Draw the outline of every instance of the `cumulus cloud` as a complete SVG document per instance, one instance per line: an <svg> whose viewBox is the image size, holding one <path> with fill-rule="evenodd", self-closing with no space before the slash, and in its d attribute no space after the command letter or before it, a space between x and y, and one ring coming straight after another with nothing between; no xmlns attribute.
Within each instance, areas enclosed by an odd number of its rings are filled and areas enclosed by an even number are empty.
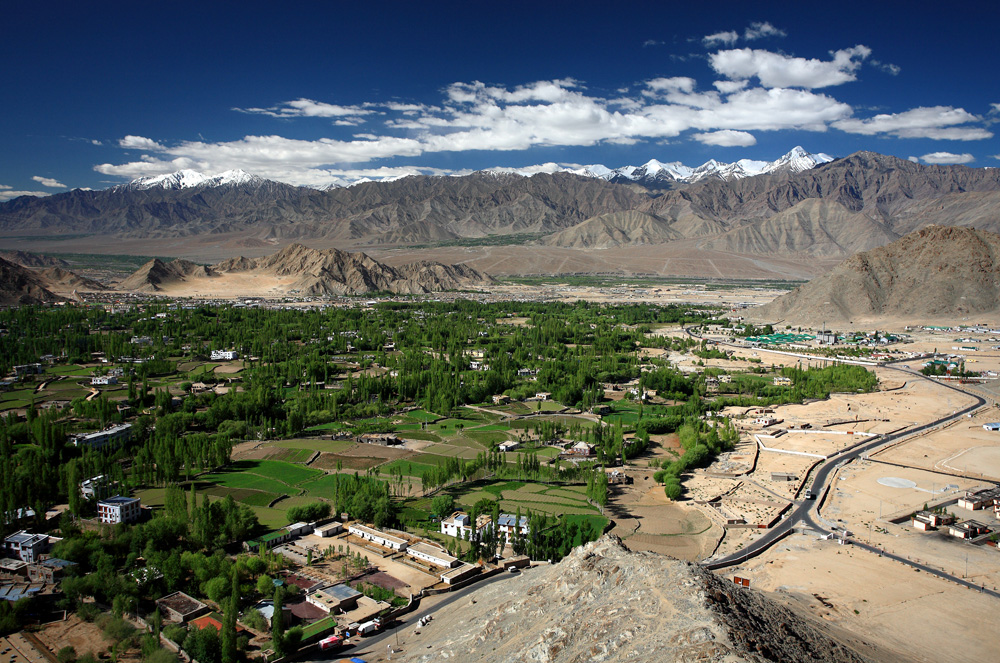
<svg viewBox="0 0 1000 663"><path fill-rule="evenodd" d="M651 47L661 45L664 43L663 41L651 39L648 39L643 42L643 47Z"/></svg>
<svg viewBox="0 0 1000 663"><path fill-rule="evenodd" d="M717 81L713 82L713 86L715 87L724 94L728 94L734 92L744 89L748 84L748 80L743 80L731 81L727 80L725 81Z"/></svg>
<svg viewBox="0 0 1000 663"><path fill-rule="evenodd" d="M53 188L67 188L66 185L61 183L54 179L40 176L33 176L31 179L34 181L39 183L46 187Z"/></svg>
<svg viewBox="0 0 1000 663"><path fill-rule="evenodd" d="M251 114L259 114L282 118L310 117L329 118L358 117L372 114L376 111L358 106L344 106L325 103L304 98L300 98L295 100L284 102L275 106L266 108L232 108L236 111Z"/></svg>
<svg viewBox="0 0 1000 663"><path fill-rule="evenodd" d="M9 190L13 188L12 186L0 184L0 190Z"/></svg>
<svg viewBox="0 0 1000 663"><path fill-rule="evenodd" d="M127 135L119 141L119 147L127 149L150 150L154 151L163 149L162 145L151 139L139 136Z"/></svg>
<svg viewBox="0 0 1000 663"><path fill-rule="evenodd" d="M692 78L676 77L648 80L630 94L627 90L610 99L589 93L581 83L572 79L540 81L510 88L477 82L458 82L444 88L440 105L397 104L380 106L380 112L390 114L383 123L384 131L359 133L346 140L327 138L315 140L291 139L276 135L250 136L228 142L188 141L167 145L147 137L130 135L118 141L122 148L143 150L138 159L121 164L104 163L94 166L101 174L132 178L172 172L186 168L212 173L238 167L261 176L297 184L314 185L338 172L356 172L357 168L377 160L444 152L525 150L537 146L589 146L603 143L628 145L645 140L659 141L676 138L689 130L703 135L695 139L712 144L747 145L754 137L746 132L791 129L824 131L831 122L851 117L852 107L829 96L805 90L750 87L741 82L701 91Z"/></svg>
<svg viewBox="0 0 1000 663"><path fill-rule="evenodd" d="M891 114L880 114L868 119L848 118L832 123L833 127L848 133L867 135L885 134L900 138L924 138L942 140L960 140L964 141L990 139L994 134L981 126L969 126L973 123L981 121L981 118L962 109L948 106L936 106L932 107L919 107L904 112Z"/></svg>
<svg viewBox="0 0 1000 663"><path fill-rule="evenodd" d="M747 132L732 130L721 130L721 131L702 133L696 133L693 137L698 141L704 144L725 147L748 147L756 144L756 138L751 134Z"/></svg>
<svg viewBox="0 0 1000 663"><path fill-rule="evenodd" d="M0 186L0 201L7 201L22 196L29 196L42 197L50 195L48 192L38 191L21 191L13 190L12 187L6 186Z"/></svg>
<svg viewBox="0 0 1000 663"><path fill-rule="evenodd" d="M740 80L756 77L765 88L800 87L810 89L839 85L856 79L856 71L872 51L867 46L858 45L852 48L834 51L830 61L793 57L764 50L744 48L720 51L709 55L710 66L718 73L730 79Z"/></svg>
<svg viewBox="0 0 1000 663"><path fill-rule="evenodd" d="M965 164L973 162L975 160L972 154L968 153L959 154L955 154L948 152L936 152L922 155L920 159L926 163L931 164Z"/></svg>

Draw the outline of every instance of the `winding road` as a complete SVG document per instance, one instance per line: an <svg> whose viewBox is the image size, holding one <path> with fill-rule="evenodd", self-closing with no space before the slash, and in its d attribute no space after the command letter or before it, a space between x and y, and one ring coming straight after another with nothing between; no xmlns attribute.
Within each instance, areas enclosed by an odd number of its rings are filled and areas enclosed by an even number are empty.
<svg viewBox="0 0 1000 663"><path fill-rule="evenodd" d="M762 553L784 537L792 533L797 526L804 525L819 532L828 534L833 533L819 522L818 506L829 487L828 483L839 467L905 437L933 428L962 417L986 404L986 399L958 387L931 379L919 372L909 368L896 366L886 363L881 368L902 372L912 377L929 380L945 388L970 396L976 400L974 404L928 423L871 440L864 441L845 449L828 459L813 470L813 479L809 492L816 496L816 500L797 500L793 508L778 525L770 529L761 537L738 552L723 557L703 561L702 565L708 569L714 570L736 565ZM856 546L966 587L1000 598L1000 594L947 573L850 538L851 543ZM692 337L701 338L689 328L684 329ZM838 360L847 363L870 364L866 362L854 362L850 360ZM719 342L734 347L740 347L733 343ZM808 355L801 355L805 358L816 359Z"/></svg>

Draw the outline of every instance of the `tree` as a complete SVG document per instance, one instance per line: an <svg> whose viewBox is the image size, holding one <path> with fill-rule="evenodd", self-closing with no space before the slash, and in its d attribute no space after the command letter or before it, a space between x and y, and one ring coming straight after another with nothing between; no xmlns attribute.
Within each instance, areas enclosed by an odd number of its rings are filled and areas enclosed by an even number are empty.
<svg viewBox="0 0 1000 663"><path fill-rule="evenodd" d="M283 657L286 653L284 637L283 610L284 591L283 587L279 586L275 589L273 603L274 610L272 620L272 645L275 652L279 657Z"/></svg>
<svg viewBox="0 0 1000 663"><path fill-rule="evenodd" d="M432 499L431 506L432 513L437 516L443 518L450 515L454 511L455 505L454 497L449 494L443 494L437 496Z"/></svg>
<svg viewBox="0 0 1000 663"><path fill-rule="evenodd" d="M224 619L221 634L221 663L235 663L237 658L236 629L236 617L239 610L240 595L238 571L234 568L231 579L231 592L228 604L225 606Z"/></svg>

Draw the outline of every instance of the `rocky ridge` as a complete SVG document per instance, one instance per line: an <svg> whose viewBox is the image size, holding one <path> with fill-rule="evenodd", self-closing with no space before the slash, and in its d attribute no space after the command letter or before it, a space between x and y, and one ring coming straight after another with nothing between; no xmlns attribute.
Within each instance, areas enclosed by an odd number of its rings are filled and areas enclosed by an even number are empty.
<svg viewBox="0 0 1000 663"><path fill-rule="evenodd" d="M0 258L0 306L13 306L50 303L63 300L63 298L50 291L44 278L27 268Z"/></svg>
<svg viewBox="0 0 1000 663"><path fill-rule="evenodd" d="M288 279L287 292L314 296L337 295L358 295L376 292L389 292L397 294L421 294L495 283L492 278L468 267L423 261L392 267L379 262L362 253L353 253L332 249L321 251L298 244L291 244L277 253L259 258L233 258L211 266L202 266L182 259L166 263L154 258L118 285L117 290L156 292L179 283L216 279L222 282L230 275L247 275L281 277Z"/></svg>
<svg viewBox="0 0 1000 663"><path fill-rule="evenodd" d="M848 663L876 660L893 660L893 656L874 649L862 641L841 642L817 622L799 615L759 593L742 588L686 562L654 554L629 552L616 537L609 535L577 549L556 565L535 568L518 578L508 579L474 592L468 606L436 616L421 636L432 648L404 651L398 660L426 662L451 659L472 663L615 661L663 662L684 661L807 661Z"/></svg>

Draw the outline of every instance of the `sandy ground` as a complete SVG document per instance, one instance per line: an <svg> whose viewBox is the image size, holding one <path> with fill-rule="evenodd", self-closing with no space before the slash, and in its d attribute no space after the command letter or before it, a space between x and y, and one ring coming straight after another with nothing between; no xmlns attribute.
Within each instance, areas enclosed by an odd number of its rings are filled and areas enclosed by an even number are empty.
<svg viewBox="0 0 1000 663"><path fill-rule="evenodd" d="M907 660L932 662L949 661L981 662L995 658L996 600L857 548L819 540L815 534L794 534L781 542L769 553L744 565L725 570L724 575L750 578L751 587L773 593L774 597L900 652Z"/></svg>
<svg viewBox="0 0 1000 663"><path fill-rule="evenodd" d="M370 562L382 571L404 583L406 586L396 591L399 595L406 596L411 592L415 593L424 588L440 582L440 578L420 571L415 568L392 559L380 557L370 549L353 544L346 535L335 537L321 537L314 535L307 535L295 543L302 547L315 546L322 550L331 545L336 549L340 546L344 546L350 550L352 554L359 553L363 556L367 556Z"/></svg>

